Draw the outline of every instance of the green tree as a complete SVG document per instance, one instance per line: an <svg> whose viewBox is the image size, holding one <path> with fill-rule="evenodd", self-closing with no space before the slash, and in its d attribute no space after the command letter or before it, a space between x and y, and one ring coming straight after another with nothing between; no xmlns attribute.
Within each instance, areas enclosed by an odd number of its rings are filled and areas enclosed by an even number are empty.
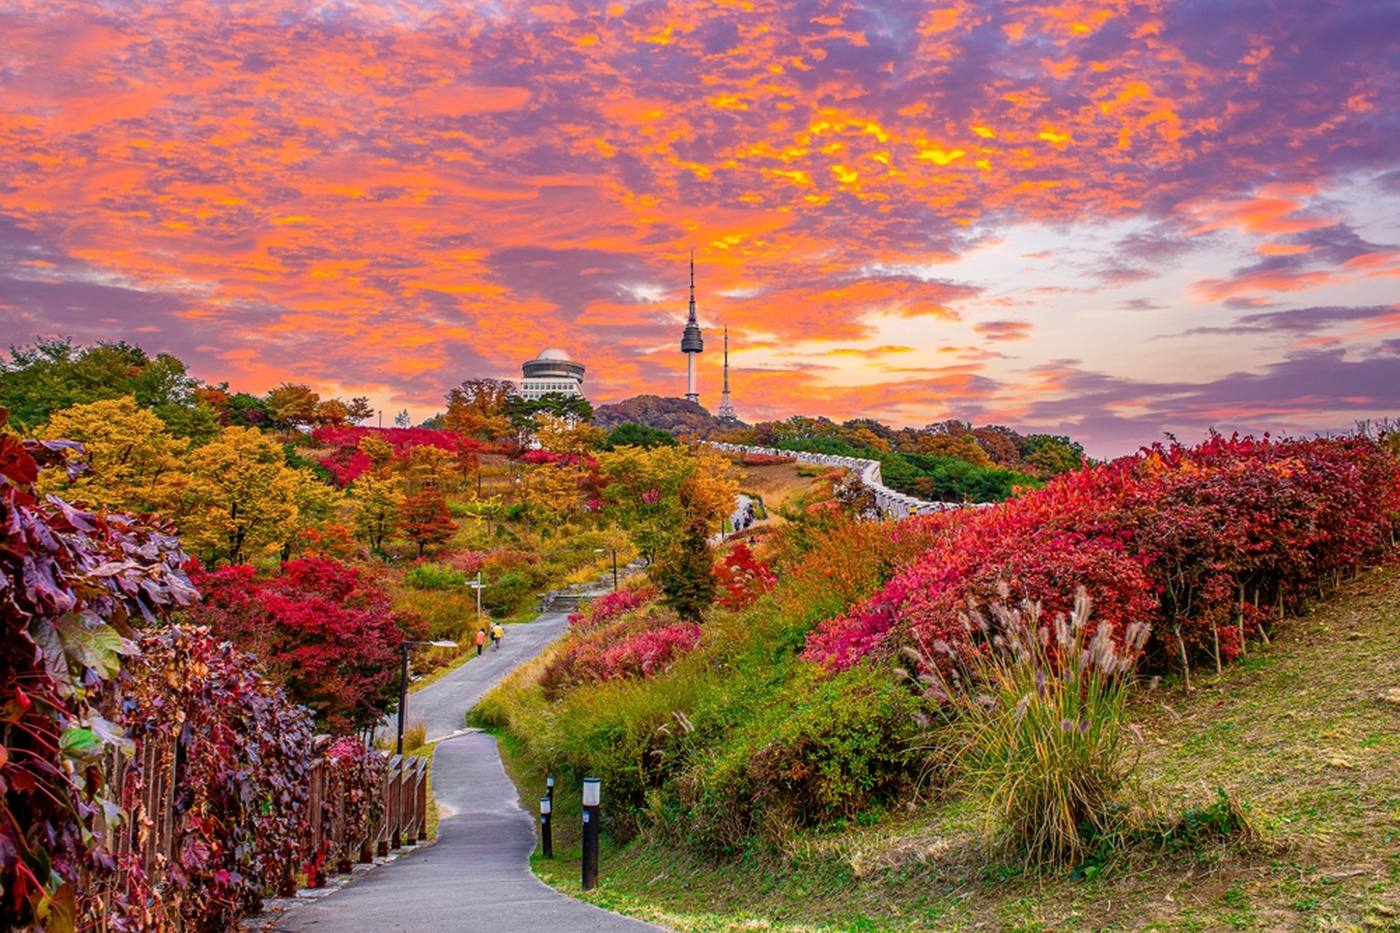
<svg viewBox="0 0 1400 933"><path fill-rule="evenodd" d="M681 618L690 621L700 621L705 610L714 602L716 585L708 540L712 526L697 514L689 518L679 539L667 552L659 563L655 576L661 588L665 603L677 612Z"/></svg>
<svg viewBox="0 0 1400 933"><path fill-rule="evenodd" d="M1024 461L1047 475L1056 475L1078 469L1082 464L1084 453L1083 446L1065 436L1040 434L1026 436L1027 452Z"/></svg>
<svg viewBox="0 0 1400 933"><path fill-rule="evenodd" d="M75 346L69 339L40 341L30 347L10 347L9 360L0 360L0 406L9 409L15 426L30 431L48 420L54 412L82 404L131 396L139 407L153 410L176 435L206 440L213 435L213 413L203 410L195 392L200 383L188 374L185 364L169 353L150 356L142 348L123 342L101 342L87 347Z"/></svg>
<svg viewBox="0 0 1400 933"><path fill-rule="evenodd" d="M594 406L583 396L552 392L535 399L526 399L516 394L507 399L503 411L517 429L532 432L538 429L541 415L551 415L572 424L586 424L592 421Z"/></svg>
<svg viewBox="0 0 1400 933"><path fill-rule="evenodd" d="M611 450L626 446L649 448L659 446L675 446L678 441L667 431L635 422L624 422L616 427L609 433L605 442L604 449Z"/></svg>

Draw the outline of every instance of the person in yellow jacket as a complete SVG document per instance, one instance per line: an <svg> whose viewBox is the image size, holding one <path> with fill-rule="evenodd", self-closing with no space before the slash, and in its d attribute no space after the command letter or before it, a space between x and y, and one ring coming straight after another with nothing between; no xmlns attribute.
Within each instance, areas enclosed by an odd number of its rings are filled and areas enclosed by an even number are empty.
<svg viewBox="0 0 1400 933"><path fill-rule="evenodd" d="M490 636L493 643L493 649L498 651L504 635L504 629L500 623L494 623L491 629Z"/></svg>

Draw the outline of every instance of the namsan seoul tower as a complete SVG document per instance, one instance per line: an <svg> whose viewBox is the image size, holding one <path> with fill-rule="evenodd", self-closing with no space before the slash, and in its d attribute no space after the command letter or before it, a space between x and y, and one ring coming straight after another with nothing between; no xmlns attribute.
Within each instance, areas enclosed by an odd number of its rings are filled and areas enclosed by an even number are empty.
<svg viewBox="0 0 1400 933"><path fill-rule="evenodd" d="M697 318L695 294L695 278L694 257L692 249L690 260L690 290L688 319L681 342L681 351L687 356L687 385L686 400L699 404L699 394L697 389L696 358L703 350L703 341Z"/></svg>

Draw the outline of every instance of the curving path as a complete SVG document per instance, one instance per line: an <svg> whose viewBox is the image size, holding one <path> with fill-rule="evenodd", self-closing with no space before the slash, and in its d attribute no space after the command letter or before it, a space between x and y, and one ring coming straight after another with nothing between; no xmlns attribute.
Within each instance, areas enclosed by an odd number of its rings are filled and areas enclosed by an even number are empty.
<svg viewBox="0 0 1400 933"><path fill-rule="evenodd" d="M505 773L493 737L476 731L451 736L463 727L463 716L505 673L539 653L567 627L565 613L550 613L529 624L508 626L500 651L490 649L410 697L408 719L424 719L430 739L446 737L436 750L432 771L433 789L441 817L437 841L364 875L333 894L292 908L277 924L276 930L345 933L392 931L482 931L488 933L599 931L629 933L658 929L562 895L538 880L529 869L528 859L535 846L534 817L520 808L516 789Z"/></svg>

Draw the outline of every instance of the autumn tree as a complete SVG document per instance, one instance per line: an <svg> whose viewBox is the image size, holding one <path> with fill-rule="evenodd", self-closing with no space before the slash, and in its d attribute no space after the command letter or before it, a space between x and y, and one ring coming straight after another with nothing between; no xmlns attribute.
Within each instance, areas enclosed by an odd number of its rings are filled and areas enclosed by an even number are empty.
<svg viewBox="0 0 1400 933"><path fill-rule="evenodd" d="M490 523L504 511L504 503L501 495L497 494L487 497L478 496L471 499L464 504L467 514L476 520L485 522L488 534L491 530Z"/></svg>
<svg viewBox="0 0 1400 933"><path fill-rule="evenodd" d="M538 417L535 437L543 448L554 452L581 456L601 447L607 436L603 430L583 421L574 422L552 414L543 414Z"/></svg>
<svg viewBox="0 0 1400 933"><path fill-rule="evenodd" d="M315 407L312 419L317 425L324 425L339 426L347 423L349 419L349 407L342 401L333 398L320 401Z"/></svg>
<svg viewBox="0 0 1400 933"><path fill-rule="evenodd" d="M281 553L283 561L289 560L301 549L311 543L321 540L319 532L337 523L346 498L341 491L304 470L298 470L299 479L294 492L294 501L297 511L295 520L286 529L288 533L282 544Z"/></svg>
<svg viewBox="0 0 1400 933"><path fill-rule="evenodd" d="M393 447L379 436L372 434L368 434L358 441L357 448L369 458L373 471L382 472L388 469L394 460L394 452Z"/></svg>
<svg viewBox="0 0 1400 933"><path fill-rule="evenodd" d="M541 464L531 472L525 495L525 501L533 516L540 519L557 519L567 521L582 512L584 504L581 487L586 471L578 464L567 462Z"/></svg>
<svg viewBox="0 0 1400 933"><path fill-rule="evenodd" d="M307 385L287 382L270 391L266 397L266 405L275 422L287 427L293 427L310 424L315 421L317 409L320 402L320 396Z"/></svg>
<svg viewBox="0 0 1400 933"><path fill-rule="evenodd" d="M347 404L347 421L352 424L357 424L373 417L375 412L367 397L359 396L352 398Z"/></svg>
<svg viewBox="0 0 1400 933"><path fill-rule="evenodd" d="M417 545L419 558L424 555L425 550L439 548L451 539L457 528L451 517L446 501L441 491L432 487L426 487L404 500L400 510L399 529L403 536Z"/></svg>
<svg viewBox="0 0 1400 933"><path fill-rule="evenodd" d="M82 443L83 451L66 450L67 459L84 463L87 468L72 480L61 469L43 472L40 482L43 491L57 491L68 499L135 514L153 513L162 510L163 480L179 467L179 457L187 444L172 437L165 423L150 410L139 407L132 396L73 406L55 413L39 435L47 439L64 439Z"/></svg>
<svg viewBox="0 0 1400 933"><path fill-rule="evenodd" d="M708 448L658 447L649 449L626 447L599 455L600 473L606 482L606 510L617 524L626 531L639 553L654 561L681 533L693 517L718 532L722 518L734 508L738 491L736 469L731 460ZM687 490L682 501L683 485Z"/></svg>
<svg viewBox="0 0 1400 933"><path fill-rule="evenodd" d="M423 444L411 448L399 463L398 469L403 479L406 494L412 496L426 489L433 489L443 493L454 490L461 485L462 474L459 468L460 462L456 454L435 446Z"/></svg>
<svg viewBox="0 0 1400 933"><path fill-rule="evenodd" d="M367 473L355 481L350 488L354 507L354 527L356 534L364 540L373 551L381 551L385 540L399 523L402 500L399 481L392 477Z"/></svg>
<svg viewBox="0 0 1400 933"><path fill-rule="evenodd" d="M443 421L443 429L466 436L488 440L504 437L511 433L512 425L506 413L507 404L515 392L514 383L508 380L481 378L465 380L461 385L450 390L446 396L447 408Z"/></svg>
<svg viewBox="0 0 1400 933"><path fill-rule="evenodd" d="M323 729L340 732L376 724L390 699L396 675L395 656L405 634L395 622L388 595L363 571L326 558L305 558L283 564L279 573L261 578L250 565L235 565L193 577L205 599L192 613L193 620L256 655L269 672L297 700L313 709Z"/></svg>
<svg viewBox="0 0 1400 933"><path fill-rule="evenodd" d="M188 454L182 473L171 477L167 487L171 514L176 517L186 547L214 563L221 559L234 563L276 554L286 541L288 528L294 527L298 517L297 499L303 483L320 484L311 474L287 467L283 447L253 428L224 428L218 438Z"/></svg>

